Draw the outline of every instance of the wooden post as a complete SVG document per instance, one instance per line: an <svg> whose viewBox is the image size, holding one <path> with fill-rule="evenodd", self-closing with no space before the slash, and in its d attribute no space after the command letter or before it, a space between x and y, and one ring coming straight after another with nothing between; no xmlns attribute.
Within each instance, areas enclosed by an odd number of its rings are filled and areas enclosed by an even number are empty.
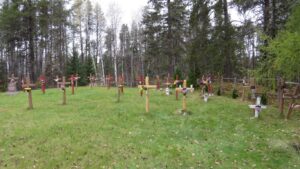
<svg viewBox="0 0 300 169"><path fill-rule="evenodd" d="M77 90L78 85L78 81L80 78L77 73L75 77L74 76L75 80L75 85Z"/></svg>
<svg viewBox="0 0 300 169"><path fill-rule="evenodd" d="M220 93L223 94L224 94L223 83L223 76L221 76L220 79Z"/></svg>
<svg viewBox="0 0 300 169"><path fill-rule="evenodd" d="M28 109L33 109L32 95L31 88L32 87L36 86L34 85L36 84L31 84L30 81L29 73L28 75L27 73L26 82L23 86L22 84L22 88L28 93L28 102L29 106Z"/></svg>
<svg viewBox="0 0 300 169"><path fill-rule="evenodd" d="M180 91L183 95L182 106L182 110L183 112L187 112L187 109L186 96L188 92L188 91L192 91L195 89L191 88L193 87L187 88L187 82L185 79L183 82L183 88L180 87L175 89L179 94Z"/></svg>
<svg viewBox="0 0 300 169"><path fill-rule="evenodd" d="M281 117L283 114L284 116L284 97L283 99L284 93L284 80L280 77L278 80L278 95L279 107Z"/></svg>

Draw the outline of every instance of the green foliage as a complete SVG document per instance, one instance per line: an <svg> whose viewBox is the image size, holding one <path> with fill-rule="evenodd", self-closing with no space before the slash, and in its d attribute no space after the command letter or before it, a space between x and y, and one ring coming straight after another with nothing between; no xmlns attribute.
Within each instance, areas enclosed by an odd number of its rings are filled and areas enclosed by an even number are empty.
<svg viewBox="0 0 300 169"><path fill-rule="evenodd" d="M219 86L217 89L217 95L220 96L221 96L221 88Z"/></svg>
<svg viewBox="0 0 300 169"><path fill-rule="evenodd" d="M264 92L261 97L261 104L263 105L267 105L268 103L268 101L267 92Z"/></svg>
<svg viewBox="0 0 300 169"><path fill-rule="evenodd" d="M232 98L235 99L239 97L238 92L238 90L237 89L233 89L232 94Z"/></svg>
<svg viewBox="0 0 300 169"><path fill-rule="evenodd" d="M265 65L268 65L269 70L267 73L274 76L277 75L281 75L287 79L297 79L300 74L300 58L299 60L300 52L300 15L300 5L297 5L294 9L292 14L286 26L286 30L279 33L277 37L273 40L271 40L269 46L265 50L270 53L270 58L266 61Z"/></svg>
<svg viewBox="0 0 300 169"><path fill-rule="evenodd" d="M179 80L183 80L182 71L178 68L175 69L174 80L176 80L176 77L177 75Z"/></svg>

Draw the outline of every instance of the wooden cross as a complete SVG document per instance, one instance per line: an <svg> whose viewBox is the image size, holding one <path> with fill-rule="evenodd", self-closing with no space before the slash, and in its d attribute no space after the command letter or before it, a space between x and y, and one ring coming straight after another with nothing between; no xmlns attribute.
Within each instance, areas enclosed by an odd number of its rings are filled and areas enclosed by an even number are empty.
<svg viewBox="0 0 300 169"><path fill-rule="evenodd" d="M94 75L90 74L91 75L87 78L90 80L90 86L91 88L95 86L96 86L96 77Z"/></svg>
<svg viewBox="0 0 300 169"><path fill-rule="evenodd" d="M137 78L138 84L140 86L145 84L145 81L142 75L140 75L138 79ZM143 88L139 87L140 97L141 96L143 96Z"/></svg>
<svg viewBox="0 0 300 169"><path fill-rule="evenodd" d="M110 89L111 85L111 81L113 80L112 76L110 74L106 77L107 89Z"/></svg>
<svg viewBox="0 0 300 169"><path fill-rule="evenodd" d="M46 86L46 79L44 75L41 75L39 78L40 83L41 87L42 93L45 94Z"/></svg>
<svg viewBox="0 0 300 169"><path fill-rule="evenodd" d="M65 76L63 76L62 81L63 82L58 82L58 86L59 84L60 86L63 91L63 103L61 104L66 105L66 90L65 86L66 84L70 84L70 82L66 82L66 80Z"/></svg>
<svg viewBox="0 0 300 169"><path fill-rule="evenodd" d="M158 74L156 77L156 82L157 88L155 89L159 90L160 88L160 79Z"/></svg>
<svg viewBox="0 0 300 169"><path fill-rule="evenodd" d="M185 79L183 82L183 88L181 88L181 86L176 88L175 91L179 93L180 91L183 95L182 110L183 112L187 112L186 100L186 96L188 92L193 91L194 89L192 86L192 84L190 88L187 88L187 82Z"/></svg>
<svg viewBox="0 0 300 169"><path fill-rule="evenodd" d="M28 101L29 105L28 109L33 109L32 95L31 88L32 87L36 86L34 85L36 84L31 84L29 75L28 73L25 81L25 84L22 85L23 90L27 92L28 94Z"/></svg>
<svg viewBox="0 0 300 169"><path fill-rule="evenodd" d="M282 99L284 100L289 99L291 99L292 100L290 104L289 103L288 115L287 113L286 119L289 119L291 116L294 109L299 109L300 107L300 105L296 103L295 103L297 99L300 99L300 84L298 83L295 89L291 94L285 93L284 94ZM287 81L286 83L288 83Z"/></svg>
<svg viewBox="0 0 300 169"><path fill-rule="evenodd" d="M59 83L59 81L62 79L57 76L56 77L54 80L57 84L57 88L60 88Z"/></svg>
<svg viewBox="0 0 300 169"><path fill-rule="evenodd" d="M242 85L243 89L242 94L242 101L246 100L245 99L246 93L246 89L247 91L249 87L250 89L249 83L248 85L247 80L245 76L242 80Z"/></svg>
<svg viewBox="0 0 300 169"><path fill-rule="evenodd" d="M15 77L13 73L10 78L9 76L8 79L10 80L8 86L8 92L15 93L13 92L17 92L17 86L16 85L17 81L16 80L20 79L16 77Z"/></svg>
<svg viewBox="0 0 300 169"><path fill-rule="evenodd" d="M74 90L76 77L72 74L70 78L68 79L71 81L72 95L74 95Z"/></svg>
<svg viewBox="0 0 300 169"><path fill-rule="evenodd" d="M75 78L75 84L77 90L78 85L78 81L80 78L77 73L74 78Z"/></svg>
<svg viewBox="0 0 300 169"><path fill-rule="evenodd" d="M183 81L181 79L180 81L178 75L176 75L176 80L174 81L174 85L175 85L177 89L179 86ZM177 90L175 91L176 95L176 100L178 100L178 91Z"/></svg>
<svg viewBox="0 0 300 169"><path fill-rule="evenodd" d="M120 100L121 93L122 95L124 92L124 77L122 74L118 79L118 88L117 86L118 90L118 103Z"/></svg>
<svg viewBox="0 0 300 169"><path fill-rule="evenodd" d="M170 87L172 83L170 81L170 74L168 73L167 79L166 83L163 83L167 86L166 87L165 91L167 96L170 95Z"/></svg>
<svg viewBox="0 0 300 169"><path fill-rule="evenodd" d="M146 94L146 111L148 114L149 110L149 91L150 89L154 89L158 86L154 85L150 85L149 82L149 78L150 77L146 76L145 81L145 85L139 85L139 88L143 88L141 89L145 90Z"/></svg>

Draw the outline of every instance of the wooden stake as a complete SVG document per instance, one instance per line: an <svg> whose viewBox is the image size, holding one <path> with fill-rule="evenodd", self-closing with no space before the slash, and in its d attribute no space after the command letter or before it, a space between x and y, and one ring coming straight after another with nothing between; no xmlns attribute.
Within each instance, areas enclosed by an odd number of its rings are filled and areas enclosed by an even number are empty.
<svg viewBox="0 0 300 169"><path fill-rule="evenodd" d="M66 84L70 84L70 82L66 82L65 76L63 76L62 81L63 82L58 82L58 83L61 87L61 88L63 91L63 100L62 104L65 105L66 105L66 90L65 86Z"/></svg>
<svg viewBox="0 0 300 169"><path fill-rule="evenodd" d="M150 85L149 82L149 78L150 77L146 76L145 81L145 85L141 85L137 86L141 89L142 89L146 91L146 105L145 109L146 107L146 112L148 113L150 109L149 102L150 98L149 100L149 90L152 89L156 89L156 85Z"/></svg>

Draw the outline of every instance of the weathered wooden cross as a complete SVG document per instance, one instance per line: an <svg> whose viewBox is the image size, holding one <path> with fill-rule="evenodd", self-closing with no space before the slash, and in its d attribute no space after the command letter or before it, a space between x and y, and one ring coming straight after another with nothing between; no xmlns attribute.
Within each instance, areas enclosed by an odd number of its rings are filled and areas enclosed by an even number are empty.
<svg viewBox="0 0 300 169"><path fill-rule="evenodd" d="M107 89L110 89L111 85L111 81L113 80L112 76L109 74L106 78Z"/></svg>
<svg viewBox="0 0 300 169"><path fill-rule="evenodd" d="M17 84L16 86L18 78L13 75L15 74L12 74L11 77L8 77L9 81L8 87L8 91L9 93L13 93L17 92Z"/></svg>
<svg viewBox="0 0 300 169"><path fill-rule="evenodd" d="M138 85L139 86L146 84L145 83L145 81L142 75L140 75L138 79L137 77ZM140 96L143 96L143 88L139 87Z"/></svg>
<svg viewBox="0 0 300 169"><path fill-rule="evenodd" d="M27 92L28 94L28 101L29 105L28 109L33 109L32 95L31 88L32 87L36 86L34 85L36 84L31 84L29 75L28 73L25 81L25 82L22 86L23 90Z"/></svg>
<svg viewBox="0 0 300 169"><path fill-rule="evenodd" d="M78 81L80 78L77 73L74 78L75 78L75 84L77 90L78 85Z"/></svg>
<svg viewBox="0 0 300 169"><path fill-rule="evenodd" d="M57 86L57 88L60 88L59 83L59 81L62 79L57 76L56 77L54 80L56 82Z"/></svg>
<svg viewBox="0 0 300 169"><path fill-rule="evenodd" d="M122 96L120 95L124 93L124 78L123 73L120 77L119 75L118 82L118 87L117 85L118 93L118 103L120 100L120 96Z"/></svg>
<svg viewBox="0 0 300 169"><path fill-rule="evenodd" d="M96 86L96 77L94 75L90 74L90 76L88 78L90 82L90 84L89 84L91 88Z"/></svg>
<svg viewBox="0 0 300 169"><path fill-rule="evenodd" d="M168 97L170 94L170 87L172 83L170 81L170 74L168 73L167 79L166 83L164 83L166 86L165 93Z"/></svg>
<svg viewBox="0 0 300 169"><path fill-rule="evenodd" d="M192 92L194 89L192 86L192 84L190 88L187 88L187 82L185 79L183 82L183 88L180 86L175 89L177 93L178 92L179 93L180 91L183 95L182 110L182 112L186 113L184 112L188 112L187 111L186 96L188 92Z"/></svg>
<svg viewBox="0 0 300 169"><path fill-rule="evenodd" d="M45 94L46 86L46 79L44 75L41 75L39 78L40 83L41 87L42 93Z"/></svg>
<svg viewBox="0 0 300 169"><path fill-rule="evenodd" d="M71 82L72 94L73 96L75 92L74 89L75 85L76 77L72 74L70 78L69 79Z"/></svg>
<svg viewBox="0 0 300 169"><path fill-rule="evenodd" d="M179 80L179 77L180 76L176 75L176 80L174 82L175 87L178 88L181 86L179 85L183 83L183 80ZM176 100L178 100L178 95L179 91L175 90L176 96Z"/></svg>
<svg viewBox="0 0 300 169"><path fill-rule="evenodd" d="M160 79L158 74L156 77L156 85L157 85L156 89L159 90L160 88Z"/></svg>
<svg viewBox="0 0 300 169"><path fill-rule="evenodd" d="M58 82L58 85L60 85L60 87L63 91L63 103L61 104L66 105L66 87L64 87L68 84L70 84L70 82L66 82L66 80L65 76L63 76L62 81L63 82Z"/></svg>
<svg viewBox="0 0 300 169"><path fill-rule="evenodd" d="M146 107L146 111L148 114L149 110L149 90L152 89L156 89L156 85L150 85L149 82L149 78L150 77L146 76L145 81L145 85L139 85L139 88L143 88L141 89L145 90L146 94L146 105L145 109Z"/></svg>

